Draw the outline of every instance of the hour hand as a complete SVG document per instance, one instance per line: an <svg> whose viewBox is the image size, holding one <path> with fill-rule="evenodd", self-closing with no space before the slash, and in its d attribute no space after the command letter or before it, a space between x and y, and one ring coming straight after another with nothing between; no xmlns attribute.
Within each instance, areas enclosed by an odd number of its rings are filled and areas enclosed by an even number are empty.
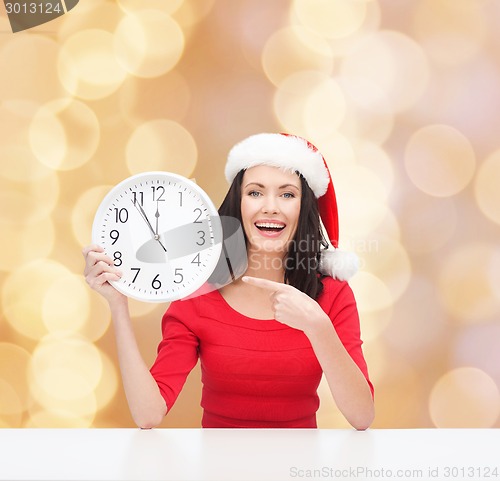
<svg viewBox="0 0 500 481"><path fill-rule="evenodd" d="M134 205L137 209L141 215L141 216L145 221L152 233L155 239L161 246L165 252L167 251L165 247L159 239L159 237L155 232L144 210L141 205L137 202L137 199L133 199L132 201Z"/></svg>

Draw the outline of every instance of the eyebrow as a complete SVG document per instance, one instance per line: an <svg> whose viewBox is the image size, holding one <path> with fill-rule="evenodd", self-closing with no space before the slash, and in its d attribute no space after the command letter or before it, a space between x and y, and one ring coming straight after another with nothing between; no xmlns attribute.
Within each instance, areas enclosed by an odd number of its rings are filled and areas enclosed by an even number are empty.
<svg viewBox="0 0 500 481"><path fill-rule="evenodd" d="M262 184L257 182L250 182L244 187L246 188L252 185L255 185L263 189L265 189L265 185ZM279 189L288 188L288 187L292 187L298 190L299 190L299 187L293 184L287 183L289 184L284 184L280 186L279 185Z"/></svg>

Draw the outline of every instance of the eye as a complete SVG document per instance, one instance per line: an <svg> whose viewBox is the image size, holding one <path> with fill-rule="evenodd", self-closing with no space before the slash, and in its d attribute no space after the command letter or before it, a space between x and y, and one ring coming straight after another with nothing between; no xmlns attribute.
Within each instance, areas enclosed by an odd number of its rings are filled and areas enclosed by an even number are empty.
<svg viewBox="0 0 500 481"><path fill-rule="evenodd" d="M284 198L295 198L295 195L291 192L286 192L282 194Z"/></svg>
<svg viewBox="0 0 500 481"><path fill-rule="evenodd" d="M249 191L247 195L251 196L252 197L258 197L263 194L260 193L260 192L252 190L253 191Z"/></svg>

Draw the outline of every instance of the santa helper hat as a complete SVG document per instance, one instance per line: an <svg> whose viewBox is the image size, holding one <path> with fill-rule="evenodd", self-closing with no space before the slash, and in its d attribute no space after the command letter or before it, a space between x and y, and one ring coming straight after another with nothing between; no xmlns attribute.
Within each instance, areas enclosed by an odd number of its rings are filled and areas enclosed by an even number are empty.
<svg viewBox="0 0 500 481"><path fill-rule="evenodd" d="M328 167L323 157L316 147L306 140L300 137L288 134L278 133L261 133L249 137L234 146L229 153L225 169L226 180L231 184L238 172L258 165L266 165L283 168L293 172L298 171L303 175L318 201L318 206L321 219L332 247L322 251L319 266L320 272L340 280L347 280L358 271L359 263L357 256L354 253L338 250L339 235L338 212L335 192Z"/></svg>

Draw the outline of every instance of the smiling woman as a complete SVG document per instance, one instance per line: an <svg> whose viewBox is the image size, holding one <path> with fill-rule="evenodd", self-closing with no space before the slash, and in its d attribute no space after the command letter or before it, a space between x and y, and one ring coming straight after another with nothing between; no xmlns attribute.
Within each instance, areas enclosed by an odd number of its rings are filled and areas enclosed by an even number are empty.
<svg viewBox="0 0 500 481"><path fill-rule="evenodd" d="M258 134L243 141L231 150L226 167L226 177L231 186L219 210L219 215L237 219L243 227L246 256L241 265L232 265L230 282L217 289L208 289L186 300L172 302L163 317L162 338L154 365L149 370L141 358L133 332L125 297L108 284L121 276L110 260L97 245L84 249L87 282L108 300L112 312L125 391L134 420L140 427L150 428L159 424L175 402L189 373L200 358L203 384L202 402L203 412L202 426L209 428L315 428L319 402L317 390L323 373L338 408L354 428L367 429L374 418L373 389L362 352L358 314L353 294L346 281L355 268L348 254L338 251L338 226L336 198L329 172L323 157L312 144L299 137L281 134ZM320 216L332 247L328 247L320 226Z"/></svg>

